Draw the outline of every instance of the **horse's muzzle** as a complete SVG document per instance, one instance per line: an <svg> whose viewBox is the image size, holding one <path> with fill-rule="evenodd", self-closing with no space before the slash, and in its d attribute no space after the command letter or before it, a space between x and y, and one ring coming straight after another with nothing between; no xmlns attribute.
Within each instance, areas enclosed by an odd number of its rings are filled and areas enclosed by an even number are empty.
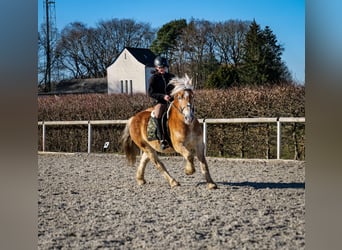
<svg viewBox="0 0 342 250"><path fill-rule="evenodd" d="M192 123L194 119L194 115L192 111L189 112L184 114L184 122L189 125L190 124Z"/></svg>

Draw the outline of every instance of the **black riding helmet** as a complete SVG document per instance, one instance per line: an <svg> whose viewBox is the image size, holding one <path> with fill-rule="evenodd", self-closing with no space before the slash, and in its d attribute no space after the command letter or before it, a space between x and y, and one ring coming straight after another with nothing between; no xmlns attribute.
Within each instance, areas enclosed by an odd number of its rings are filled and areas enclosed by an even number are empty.
<svg viewBox="0 0 342 250"><path fill-rule="evenodd" d="M157 56L154 60L154 65L157 67L168 67L168 64L166 58L159 56Z"/></svg>

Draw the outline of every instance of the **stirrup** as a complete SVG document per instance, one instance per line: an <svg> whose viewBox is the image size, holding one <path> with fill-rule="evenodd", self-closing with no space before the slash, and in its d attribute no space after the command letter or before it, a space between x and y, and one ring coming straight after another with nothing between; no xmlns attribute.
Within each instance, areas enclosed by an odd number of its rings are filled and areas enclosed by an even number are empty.
<svg viewBox="0 0 342 250"><path fill-rule="evenodd" d="M161 150L163 150L169 147L169 142L168 144L167 140L161 140L160 142L160 146Z"/></svg>

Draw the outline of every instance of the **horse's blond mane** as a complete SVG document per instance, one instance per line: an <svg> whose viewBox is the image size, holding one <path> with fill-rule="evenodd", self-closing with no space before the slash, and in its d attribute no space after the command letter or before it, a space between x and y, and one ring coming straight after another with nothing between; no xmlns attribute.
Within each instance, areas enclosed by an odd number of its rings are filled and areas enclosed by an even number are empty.
<svg viewBox="0 0 342 250"><path fill-rule="evenodd" d="M170 84L174 85L174 89L172 90L171 95L172 96L176 95L177 93L185 89L189 89L193 90L192 79L189 78L187 74L184 75L186 76L181 78L179 77L175 77L170 80L169 84Z"/></svg>

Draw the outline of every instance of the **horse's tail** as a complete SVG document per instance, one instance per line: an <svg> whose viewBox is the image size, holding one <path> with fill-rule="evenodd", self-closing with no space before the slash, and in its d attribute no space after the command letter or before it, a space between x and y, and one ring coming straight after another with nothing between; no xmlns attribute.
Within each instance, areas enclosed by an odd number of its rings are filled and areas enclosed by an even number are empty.
<svg viewBox="0 0 342 250"><path fill-rule="evenodd" d="M126 158L129 164L130 164L133 166L136 161L136 157L139 153L140 152L138 146L134 143L132 139L131 140L130 132L129 132L132 119L133 118L130 118L127 123L124 130L122 135L121 140L122 149L126 156Z"/></svg>

